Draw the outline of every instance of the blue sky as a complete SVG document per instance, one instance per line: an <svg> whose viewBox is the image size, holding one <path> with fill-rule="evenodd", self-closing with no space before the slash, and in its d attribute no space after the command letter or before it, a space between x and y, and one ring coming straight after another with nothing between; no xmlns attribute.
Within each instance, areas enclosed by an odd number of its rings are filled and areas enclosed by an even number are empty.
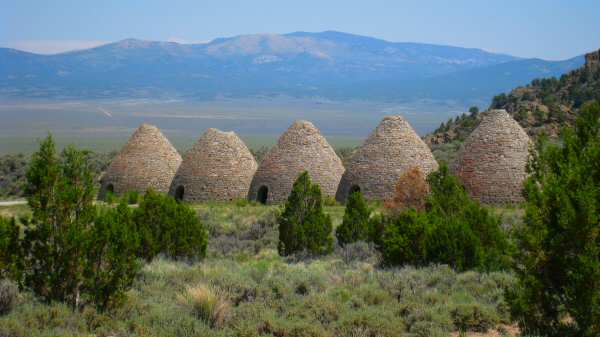
<svg viewBox="0 0 600 337"><path fill-rule="evenodd" d="M222 0L119 0L0 0L0 45L33 51L48 53L87 47L131 37L152 40L168 40L184 42L199 42L221 37L252 33L285 33L295 31L313 31L336 30L381 38L392 41L422 42L479 48L525 57L538 57L548 59L564 59L600 48L600 27L599 22L600 0L499 0L495 1L447 0L396 1L376 0L355 1L319 0L288 1L284 0L248 0L244 1Z"/></svg>

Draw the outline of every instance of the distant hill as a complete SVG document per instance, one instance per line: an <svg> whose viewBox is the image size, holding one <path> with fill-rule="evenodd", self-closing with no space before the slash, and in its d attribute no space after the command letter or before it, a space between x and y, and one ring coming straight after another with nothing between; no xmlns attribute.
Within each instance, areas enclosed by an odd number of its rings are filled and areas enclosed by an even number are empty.
<svg viewBox="0 0 600 337"><path fill-rule="evenodd" d="M324 97L334 99L362 99L395 100L420 98L489 99L494 93L504 91L540 76L558 76L581 65L584 59L580 57L565 61L547 61L535 59L522 59L508 55L492 53L476 49L416 43L396 43L373 38L332 31L317 33L297 32L283 35L271 34L245 35L228 38L220 38L204 44L184 44L129 39L90 49L51 55L40 55L0 47L0 96L27 97L73 98L124 97L188 97L202 99L218 97L240 97L280 95L299 97Z"/></svg>
<svg viewBox="0 0 600 337"><path fill-rule="evenodd" d="M585 65L558 78L554 77L533 80L530 84L515 89L509 92L498 95L493 98L490 109L506 109L533 138L543 132L553 138L558 137L561 127L572 124L576 119L579 109L584 103L594 100L600 101L600 50L585 55ZM474 111L470 114L464 114L443 124L436 130L424 138L434 149L455 149L478 124L481 116Z"/></svg>

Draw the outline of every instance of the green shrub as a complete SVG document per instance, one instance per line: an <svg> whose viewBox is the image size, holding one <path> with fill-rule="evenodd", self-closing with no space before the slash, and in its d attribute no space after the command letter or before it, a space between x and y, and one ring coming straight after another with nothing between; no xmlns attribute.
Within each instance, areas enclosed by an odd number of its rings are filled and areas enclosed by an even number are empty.
<svg viewBox="0 0 600 337"><path fill-rule="evenodd" d="M539 333L549 336L600 336L600 170L600 104L594 103L583 107L574 128L563 130L563 146L549 145L543 140L539 142L537 152L533 154L530 163L530 176L525 185L526 208L525 223L517 232L518 251L516 269L520 286L509 293L513 317L519 321L524 333Z"/></svg>
<svg viewBox="0 0 600 337"><path fill-rule="evenodd" d="M332 224L330 217L323 210L323 204L321 192L319 185L312 183L308 173L305 171L299 175L293 186L290 196L288 198L283 211L278 219L279 225L279 241L278 250L281 255L285 256L299 252L306 251L312 254L323 254L331 252L333 248L333 241L331 236Z"/></svg>
<svg viewBox="0 0 600 337"><path fill-rule="evenodd" d="M104 196L104 201L108 204L112 204L116 203L118 198L116 196L113 191L106 191L105 195Z"/></svg>
<svg viewBox="0 0 600 337"><path fill-rule="evenodd" d="M499 324L500 320L493 307L480 303L472 302L470 303L459 303L450 310L450 314L452 317L455 328L461 331L470 331L485 332Z"/></svg>
<svg viewBox="0 0 600 337"><path fill-rule="evenodd" d="M17 298L18 292L18 288L16 284L12 281L5 279L0 279L0 316L8 313L12 310L15 305Z"/></svg>
<svg viewBox="0 0 600 337"><path fill-rule="evenodd" d="M19 263L18 256L18 250L19 248L18 243L20 231L19 227L16 223L15 219L13 218L8 219L0 216L0 278L9 277L16 277L17 267Z"/></svg>
<svg viewBox="0 0 600 337"><path fill-rule="evenodd" d="M427 199L425 210L408 209L396 215L380 217L381 223L374 227L383 229L381 239L374 239L380 242L384 263L391 265L402 265L406 264L425 265L432 263L442 263L447 264L458 270L466 270L476 268L486 270L496 270L508 267L511 248L508 240L500 225L500 219L481 206L478 202L471 199L456 178L449 174L447 166L442 164L439 170L430 174L427 178L431 192Z"/></svg>
<svg viewBox="0 0 600 337"><path fill-rule="evenodd" d="M332 207L335 206L339 206L339 204L337 200L334 197L330 196L326 196L323 198L323 202L324 206Z"/></svg>
<svg viewBox="0 0 600 337"><path fill-rule="evenodd" d="M150 260L160 253L173 258L203 258L206 253L208 234L193 208L183 203L178 202L170 196L157 193L149 190L133 213L136 230L140 237L141 242L140 257Z"/></svg>
<svg viewBox="0 0 600 337"><path fill-rule="evenodd" d="M382 221L383 232L380 246L382 253L383 262L388 265L402 265L406 264L421 265L426 264L425 255L426 254L424 245L425 233L428 223L427 214L409 209L394 217L382 217L380 221Z"/></svg>
<svg viewBox="0 0 600 337"><path fill-rule="evenodd" d="M116 209L111 208L99 213L96 217L94 225L91 229L87 252L87 262L85 272L87 279L86 284L88 292L92 302L96 303L97 307L102 310L119 305L124 298L125 291L130 288L142 265L137 260L137 254L139 250L139 239L133 221L132 212L123 200Z"/></svg>
<svg viewBox="0 0 600 337"><path fill-rule="evenodd" d="M368 239L370 230L369 226L370 224L369 220L371 212L360 191L356 191L349 196L347 201L342 224L336 228L335 234L340 245L343 246L349 243L360 241L365 241Z"/></svg>
<svg viewBox="0 0 600 337"><path fill-rule="evenodd" d="M123 195L122 200L125 200L127 204L132 205L133 205L137 204L140 198L139 193L140 192L134 191L128 191Z"/></svg>

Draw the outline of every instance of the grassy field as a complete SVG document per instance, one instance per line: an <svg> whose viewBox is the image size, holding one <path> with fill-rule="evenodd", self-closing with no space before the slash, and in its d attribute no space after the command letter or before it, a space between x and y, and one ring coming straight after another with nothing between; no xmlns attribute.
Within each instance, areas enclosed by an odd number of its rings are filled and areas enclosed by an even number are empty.
<svg viewBox="0 0 600 337"><path fill-rule="evenodd" d="M300 256L284 258L276 254L277 234L276 215L280 208L239 201L234 203L209 203L193 205L210 234L208 256L202 261L182 262L159 258L145 266L121 309L103 313L89 307L77 313L61 303L42 304L27 292L20 292L15 310L0 318L0 336L300 336L450 336L512 336L508 332L514 330L503 295L504 290L514 285L514 277L509 273L457 273L445 266L390 268L379 267L380 256L372 246L362 243L337 248L333 254L317 259ZM0 215L28 215L27 205L0 207ZM332 218L336 227L342 221L344 206L327 206L326 211ZM507 220L520 215L517 209L499 210Z"/></svg>
<svg viewBox="0 0 600 337"><path fill-rule="evenodd" d="M31 215L31 212L28 205L24 204L18 204L20 205L0 206L0 216L7 217L12 217L19 218L24 216L27 217Z"/></svg>

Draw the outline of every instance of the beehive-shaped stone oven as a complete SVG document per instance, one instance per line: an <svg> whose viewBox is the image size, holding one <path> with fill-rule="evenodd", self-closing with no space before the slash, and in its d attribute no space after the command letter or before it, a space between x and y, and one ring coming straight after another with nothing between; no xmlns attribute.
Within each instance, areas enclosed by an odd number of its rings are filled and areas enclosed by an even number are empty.
<svg viewBox="0 0 600 337"><path fill-rule="evenodd" d="M277 144L268 152L260 164L252 182L248 196L250 200L256 200L263 203L278 203L286 200L298 175L304 171L308 171L313 182L319 184L324 195L334 196L341 177L344 171L343 164L333 149L315 126L307 121L295 121L279 139Z"/></svg>
<svg viewBox="0 0 600 337"><path fill-rule="evenodd" d="M178 199L188 201L223 201L246 198L251 181L258 166L253 156L244 143L234 132L224 132L210 127L197 142L184 156L183 161L176 174L169 193Z"/></svg>
<svg viewBox="0 0 600 337"><path fill-rule="evenodd" d="M464 185L471 196L485 203L512 203L521 201L523 183L527 176L526 169L530 140L527 134L515 120L504 110L491 110L482 114L482 119L478 127L468 136L458 154L457 158L452 167L454 172Z"/></svg>
<svg viewBox="0 0 600 337"><path fill-rule="evenodd" d="M418 167L426 175L437 169L438 165L429 148L416 133L407 121L400 116L386 116L364 143L351 157L347 169L342 178L335 198L340 202L344 202L350 193L357 190L361 191L367 200L386 200L393 197L396 183L403 174L413 167Z"/></svg>
<svg viewBox="0 0 600 337"><path fill-rule="evenodd" d="M111 163L101 181L101 187L99 197L103 198L109 191L117 195L130 191L136 191L143 194L149 189L164 193L168 192L174 176L182 160L180 155L158 128L148 124L141 124Z"/></svg>

